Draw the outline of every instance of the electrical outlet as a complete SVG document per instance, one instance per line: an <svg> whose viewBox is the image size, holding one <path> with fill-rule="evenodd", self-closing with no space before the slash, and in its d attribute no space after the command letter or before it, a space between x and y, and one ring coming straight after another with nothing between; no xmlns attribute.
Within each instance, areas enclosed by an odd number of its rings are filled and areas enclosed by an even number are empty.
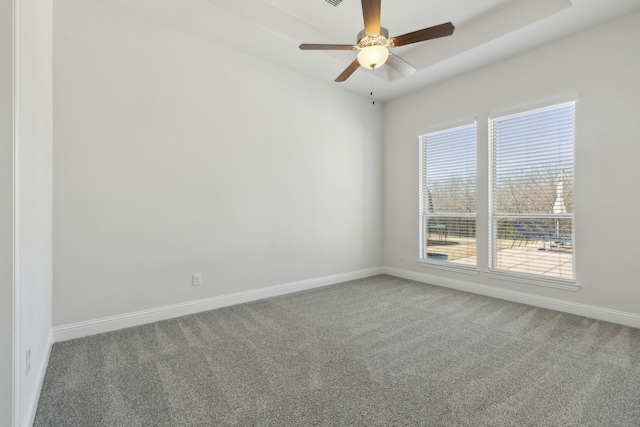
<svg viewBox="0 0 640 427"><path fill-rule="evenodd" d="M202 283L202 275L199 273L197 273L192 275L192 286L200 286Z"/></svg>
<svg viewBox="0 0 640 427"><path fill-rule="evenodd" d="M405 260L405 253L406 252L402 251L400 253L400 260Z"/></svg>
<svg viewBox="0 0 640 427"><path fill-rule="evenodd" d="M31 367L31 349L27 349L26 354L26 358L25 362L26 368L26 375L28 375L30 371Z"/></svg>

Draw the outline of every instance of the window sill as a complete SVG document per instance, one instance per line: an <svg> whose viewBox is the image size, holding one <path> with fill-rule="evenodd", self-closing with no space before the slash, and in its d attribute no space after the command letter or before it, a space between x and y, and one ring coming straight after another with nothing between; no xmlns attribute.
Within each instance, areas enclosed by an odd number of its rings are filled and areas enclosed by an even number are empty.
<svg viewBox="0 0 640 427"><path fill-rule="evenodd" d="M580 289L580 285L576 283L576 281L572 279L568 279L554 278L542 276L526 274L522 273L522 274L500 270L495 270L489 269L487 272L487 277L502 280L517 282L531 285L547 287L564 290L572 291L576 292Z"/></svg>
<svg viewBox="0 0 640 427"><path fill-rule="evenodd" d="M472 266L461 264L456 264L451 262L433 261L428 261L420 258L417 262L419 266L453 272L466 274L473 275L479 275L479 271L476 266Z"/></svg>

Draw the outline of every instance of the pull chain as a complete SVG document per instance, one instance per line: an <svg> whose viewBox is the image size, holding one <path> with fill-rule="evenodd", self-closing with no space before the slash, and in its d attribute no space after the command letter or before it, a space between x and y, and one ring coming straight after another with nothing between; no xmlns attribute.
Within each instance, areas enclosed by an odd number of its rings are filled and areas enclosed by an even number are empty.
<svg viewBox="0 0 640 427"><path fill-rule="evenodd" d="M372 100L372 105L375 105L375 99L374 95L375 83L374 68L372 68L371 71L371 86L372 88L370 94L371 102Z"/></svg>

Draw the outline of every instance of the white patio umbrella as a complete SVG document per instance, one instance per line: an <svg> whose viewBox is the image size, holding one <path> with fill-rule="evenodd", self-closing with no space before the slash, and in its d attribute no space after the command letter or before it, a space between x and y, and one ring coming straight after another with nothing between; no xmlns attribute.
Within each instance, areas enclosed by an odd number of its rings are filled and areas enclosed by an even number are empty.
<svg viewBox="0 0 640 427"><path fill-rule="evenodd" d="M554 203L553 208L553 214L562 214L566 213L566 209L563 198L564 186L564 176L562 172L558 176L556 184L556 193L557 197ZM557 219L557 226L556 232L559 237L560 234L560 219Z"/></svg>

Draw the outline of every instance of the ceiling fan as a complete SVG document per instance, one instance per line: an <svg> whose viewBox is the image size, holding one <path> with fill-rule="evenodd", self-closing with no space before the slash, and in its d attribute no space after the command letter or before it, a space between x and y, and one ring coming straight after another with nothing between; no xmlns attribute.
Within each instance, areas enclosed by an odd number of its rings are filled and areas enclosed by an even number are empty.
<svg viewBox="0 0 640 427"><path fill-rule="evenodd" d="M380 22L381 0L362 0L362 6L365 28L357 35L357 43L353 45L321 44L302 44L298 47L302 50L359 50L357 58L336 78L335 82L344 82L360 66L372 70L381 66L385 63L403 75L409 75L416 71L414 67L396 55L390 53L388 48L403 46L432 39L448 36L452 34L455 27L450 22L389 38L387 29L381 26Z"/></svg>

